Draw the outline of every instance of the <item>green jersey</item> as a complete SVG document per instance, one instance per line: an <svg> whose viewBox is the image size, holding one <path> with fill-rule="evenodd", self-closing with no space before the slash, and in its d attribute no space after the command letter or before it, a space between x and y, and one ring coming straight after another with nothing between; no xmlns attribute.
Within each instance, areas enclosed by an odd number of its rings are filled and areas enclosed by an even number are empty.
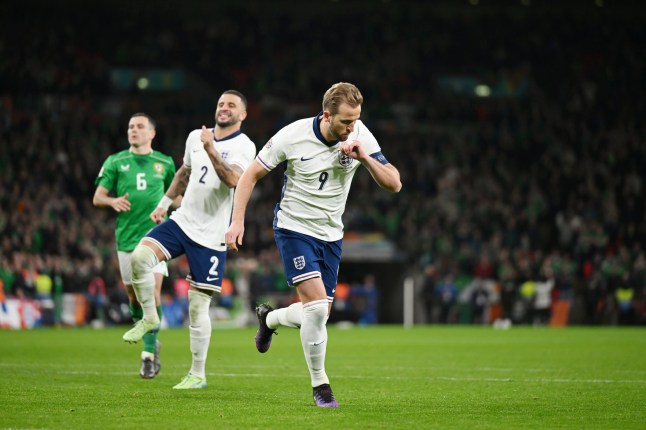
<svg viewBox="0 0 646 430"><path fill-rule="evenodd" d="M119 212L116 221L116 233L117 251L132 252L140 240L155 224L149 217L170 185L175 174L175 164L171 157L156 151L143 155L134 154L127 149L107 157L95 181L96 186L101 185L117 197L124 196L127 192L131 207L130 211Z"/></svg>

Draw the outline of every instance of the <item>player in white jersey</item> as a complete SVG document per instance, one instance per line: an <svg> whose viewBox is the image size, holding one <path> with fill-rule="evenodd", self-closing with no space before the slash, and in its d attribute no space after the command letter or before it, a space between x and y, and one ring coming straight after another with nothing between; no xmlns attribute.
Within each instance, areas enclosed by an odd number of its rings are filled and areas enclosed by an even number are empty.
<svg viewBox="0 0 646 430"><path fill-rule="evenodd" d="M205 364L212 330L209 309L213 293L220 291L227 253L225 234L230 219L234 191L239 179L256 155L255 144L239 130L246 116L247 101L242 94L234 90L227 90L219 98L215 113L216 126L212 129L203 128L191 132L187 138L182 167L177 172L167 192L150 216L157 225L140 242L132 254L133 284L138 300L142 305L144 316L132 329L124 334L123 340L134 343L160 324L154 306L152 269L160 261L167 261L186 253L189 266L189 318L190 348L192 355L192 365L188 374L173 389L193 389L206 387ZM180 208L173 212L167 221L163 221L170 204L176 197L184 194Z"/></svg>
<svg viewBox="0 0 646 430"><path fill-rule="evenodd" d="M334 296L340 260L343 231L342 217L353 176L360 165L366 167L379 186L391 192L397 192L402 188L398 170L385 159L375 138L365 125L359 120L363 98L356 86L348 83L336 83L323 96L323 111L315 117L299 120L283 128L271 138L239 180L235 197L231 224L226 234L226 244L233 249L242 244L244 232L244 214L255 183L280 164L286 163L284 184L281 199L275 208L274 227L275 239L283 262L288 282L296 288L301 302L274 311L268 304L261 304L256 310L260 326L256 335L256 347L262 354L269 349L273 334L279 326L300 328L301 342L310 374L315 404L320 407L338 407L330 386L324 366L327 340L326 324Z"/></svg>

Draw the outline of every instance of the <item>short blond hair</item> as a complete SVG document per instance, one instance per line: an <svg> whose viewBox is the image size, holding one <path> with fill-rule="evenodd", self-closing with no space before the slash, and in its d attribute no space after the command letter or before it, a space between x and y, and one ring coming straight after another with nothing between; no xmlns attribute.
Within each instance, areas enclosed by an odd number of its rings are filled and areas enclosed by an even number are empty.
<svg viewBox="0 0 646 430"><path fill-rule="evenodd" d="M322 105L324 111L329 111L332 116L338 113L339 106L344 102L353 108L360 106L363 102L363 96L357 87L350 83L340 82L331 86L324 94Z"/></svg>

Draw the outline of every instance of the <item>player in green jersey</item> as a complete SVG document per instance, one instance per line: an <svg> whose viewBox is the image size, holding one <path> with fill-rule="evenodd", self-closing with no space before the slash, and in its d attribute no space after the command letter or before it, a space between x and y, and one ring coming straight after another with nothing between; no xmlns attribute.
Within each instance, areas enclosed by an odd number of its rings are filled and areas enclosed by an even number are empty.
<svg viewBox="0 0 646 430"><path fill-rule="evenodd" d="M141 239L155 224L149 216L165 193L171 183L176 171L173 158L152 149L152 141L156 135L154 119L144 113L134 113L129 121L127 134L130 148L111 155L106 159L95 181L97 187L93 199L93 204L98 207L110 207L117 212L116 227L116 245L122 280L127 289L132 317L135 322L142 318L143 312L132 287L131 254ZM160 371L158 331L154 330L145 336L141 360L140 377L147 379L153 378ZM168 275L166 263L162 262L155 267L155 301L158 314L161 320L161 288L163 277Z"/></svg>

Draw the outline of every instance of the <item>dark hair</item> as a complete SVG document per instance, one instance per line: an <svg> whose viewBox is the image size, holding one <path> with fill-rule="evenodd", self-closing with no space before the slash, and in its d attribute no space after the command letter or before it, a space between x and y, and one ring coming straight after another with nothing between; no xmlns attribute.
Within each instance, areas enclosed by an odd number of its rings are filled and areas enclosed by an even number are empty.
<svg viewBox="0 0 646 430"><path fill-rule="evenodd" d="M155 129L156 127L156 123L154 120L151 116L147 114L142 112L137 112L139 113L135 113L130 117L131 119L135 117L143 117L147 118L150 124L151 128Z"/></svg>
<svg viewBox="0 0 646 430"><path fill-rule="evenodd" d="M231 94L239 97L241 100L244 106L245 111L247 108L247 100L245 96L240 92L236 90L230 89L232 90L227 90L222 93L222 95L227 94Z"/></svg>

